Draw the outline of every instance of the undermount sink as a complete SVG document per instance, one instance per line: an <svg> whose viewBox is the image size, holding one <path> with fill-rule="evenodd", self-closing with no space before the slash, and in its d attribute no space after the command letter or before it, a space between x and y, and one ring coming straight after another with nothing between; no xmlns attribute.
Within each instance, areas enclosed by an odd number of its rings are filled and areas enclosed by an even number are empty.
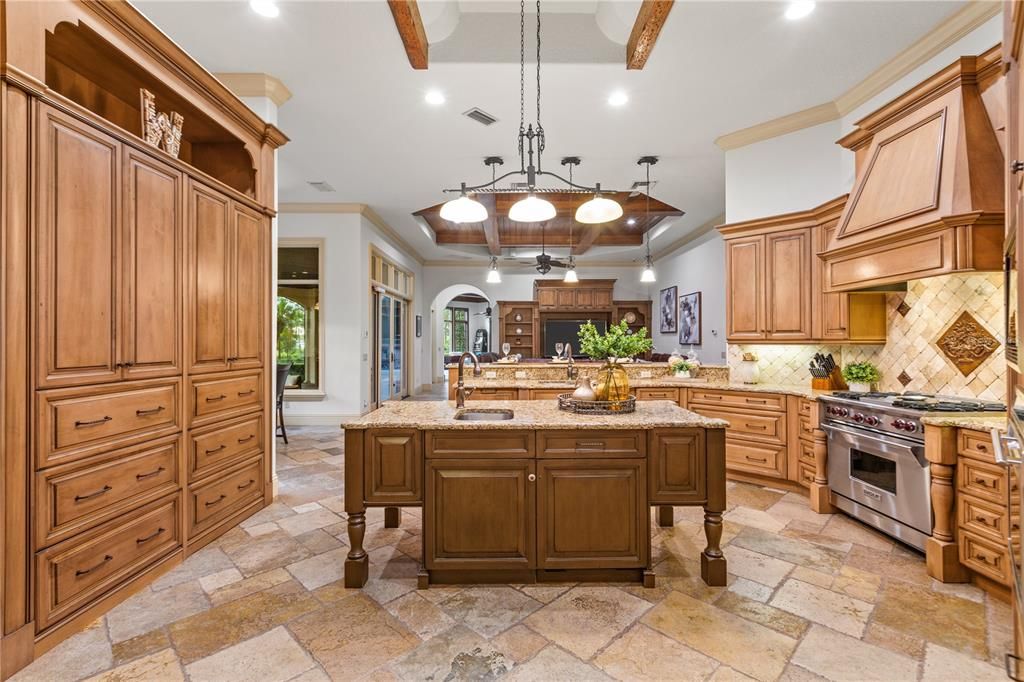
<svg viewBox="0 0 1024 682"><path fill-rule="evenodd" d="M511 420L514 416L513 410L497 409L493 410L479 409L461 409L455 414L454 419L464 421L500 421Z"/></svg>

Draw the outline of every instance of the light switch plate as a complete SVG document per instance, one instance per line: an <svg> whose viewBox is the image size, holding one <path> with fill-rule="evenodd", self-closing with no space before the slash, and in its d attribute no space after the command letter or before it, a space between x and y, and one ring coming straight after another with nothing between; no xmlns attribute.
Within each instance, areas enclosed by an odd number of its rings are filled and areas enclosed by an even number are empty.
<svg viewBox="0 0 1024 682"><path fill-rule="evenodd" d="M518 379L524 379L528 376L527 375L526 371L522 370L519 370L515 372L515 378Z"/></svg>

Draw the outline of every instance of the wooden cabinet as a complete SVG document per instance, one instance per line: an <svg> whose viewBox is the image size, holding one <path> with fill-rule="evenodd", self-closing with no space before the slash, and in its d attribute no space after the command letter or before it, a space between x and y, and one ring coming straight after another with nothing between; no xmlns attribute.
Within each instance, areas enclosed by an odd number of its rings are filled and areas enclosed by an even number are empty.
<svg viewBox="0 0 1024 682"><path fill-rule="evenodd" d="M765 324L764 261L764 236L746 238L731 239L726 242L726 315L727 337L729 341L761 340L766 338Z"/></svg>
<svg viewBox="0 0 1024 682"><path fill-rule="evenodd" d="M533 569L536 565L536 463L530 459L491 458L487 459L429 459L426 468L426 498L429 502L424 510L425 564L431 570L458 569L494 570L499 569Z"/></svg>
<svg viewBox="0 0 1024 682"><path fill-rule="evenodd" d="M609 309L612 305L614 280L608 279L599 280L581 280L577 283L566 283L561 280L536 280L534 286L534 295L538 308L542 311L563 311Z"/></svg>
<svg viewBox="0 0 1024 682"><path fill-rule="evenodd" d="M267 313L267 286L270 263L267 253L269 235L263 216L249 208L233 202L231 216L230 263L231 297L229 328L229 359L232 369L244 369L262 366Z"/></svg>
<svg viewBox="0 0 1024 682"><path fill-rule="evenodd" d="M789 447L799 447L788 443L789 414L786 396L781 394L701 389L690 389L688 408L705 416L728 420L730 425L726 432L726 463L729 471L775 479L795 478L799 472L789 472Z"/></svg>
<svg viewBox="0 0 1024 682"><path fill-rule="evenodd" d="M423 459L419 432L415 430L401 430L372 431L365 443L364 469L366 498L367 502L386 503L420 502L423 498Z"/></svg>
<svg viewBox="0 0 1024 682"><path fill-rule="evenodd" d="M645 486L646 476L646 461L642 458L627 459L563 459L539 460L537 467L537 567L544 569L639 568L646 566L650 517Z"/></svg>
<svg viewBox="0 0 1024 682"><path fill-rule="evenodd" d="M775 340L805 340L811 337L811 294L809 273L811 266L810 230L799 229L770 234L765 237L765 337Z"/></svg>
<svg viewBox="0 0 1024 682"><path fill-rule="evenodd" d="M704 431L700 429L686 430L652 430L649 434L648 459L649 493L649 503L676 505L698 503L707 499Z"/></svg>

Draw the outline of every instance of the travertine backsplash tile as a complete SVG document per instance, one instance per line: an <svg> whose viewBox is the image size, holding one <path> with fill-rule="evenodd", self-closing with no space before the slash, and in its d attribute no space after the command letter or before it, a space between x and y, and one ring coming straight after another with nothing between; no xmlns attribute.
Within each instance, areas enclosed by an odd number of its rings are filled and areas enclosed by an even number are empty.
<svg viewBox="0 0 1024 682"><path fill-rule="evenodd" d="M906 292L887 294L888 331L886 345L729 345L728 366L736 367L745 351L753 351L759 356L762 383L805 384L811 382L807 366L814 353L832 353L840 364L863 361L874 362L882 374L879 389L894 391L918 391L999 400L1004 396L1005 368L1002 348L1005 341L1002 318L1003 280L1001 273L977 273L946 276L910 281ZM998 340L1000 347L967 376L963 376L937 345L940 336L963 311L969 311L977 322ZM900 378L909 379L904 387Z"/></svg>

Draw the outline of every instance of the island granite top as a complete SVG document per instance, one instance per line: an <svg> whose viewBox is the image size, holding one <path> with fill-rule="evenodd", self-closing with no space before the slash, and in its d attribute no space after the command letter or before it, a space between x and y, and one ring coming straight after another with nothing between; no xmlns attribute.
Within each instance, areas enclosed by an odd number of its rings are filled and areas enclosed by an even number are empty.
<svg viewBox="0 0 1024 682"><path fill-rule="evenodd" d="M456 408L453 401L406 401L390 403L361 417L348 420L341 424L342 429L407 428L435 430L606 429L696 428L727 428L728 421L705 417L684 409L671 401L638 401L634 413L607 415L582 415L559 410L555 399L514 401L471 401L466 408ZM515 414L512 419L500 421L461 421L454 418L459 410L511 410Z"/></svg>
<svg viewBox="0 0 1024 682"><path fill-rule="evenodd" d="M922 417L921 421L927 425L950 427L988 432L995 428L1002 432L1006 432L1006 423L1007 417L1005 413L943 413Z"/></svg>

